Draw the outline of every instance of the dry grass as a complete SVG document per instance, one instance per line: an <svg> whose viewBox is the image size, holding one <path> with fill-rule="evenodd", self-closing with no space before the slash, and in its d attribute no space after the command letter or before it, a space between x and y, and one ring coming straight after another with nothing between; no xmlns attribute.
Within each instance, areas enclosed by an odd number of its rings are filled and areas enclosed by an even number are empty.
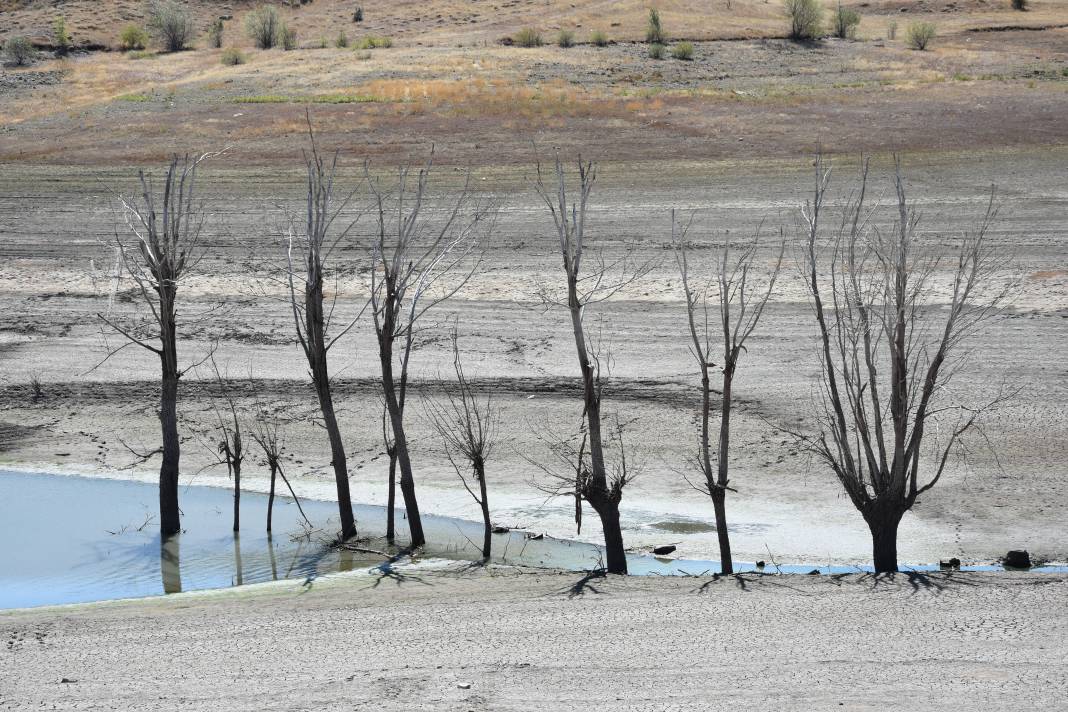
<svg viewBox="0 0 1068 712"><path fill-rule="evenodd" d="M646 0L618 0L609 4L601 0L514 0L509 4L471 3L466 0L402 0L365 7L364 22L352 23L352 0L320 0L298 7L278 6L280 16L306 42L322 37L332 40L342 30L356 42L364 35L394 36L400 46L465 47L487 46L528 26L538 27L548 39L562 29L578 29L577 36L586 37L591 29L603 29L616 41L643 41L650 7ZM96 43L115 45L119 28L131 21L144 23L144 0L59 0L58 4L39 0L0 0L0 36L23 34L43 41L50 37L56 12L64 14L75 44ZM888 17L902 22L935 21L943 37L970 28L1016 25L1041 26L1068 22L1068 10L1062 0L1035 0L1026 14L1012 10L1009 1L981 5L974 0L960 0L944 13L945 3L935 3L899 14L900 0L877 0L865 4L857 37L864 39L883 38ZM663 0L656 3L663 25L674 40L775 37L784 35L787 25L779 0L734 0L730 3L694 3L690 0ZM252 46L242 30L245 15L257 5L259 0L234 0L229 4L235 17L226 23L227 42L248 50ZM197 22L197 44L205 47L207 29L219 12L218 0L188 0Z"/></svg>

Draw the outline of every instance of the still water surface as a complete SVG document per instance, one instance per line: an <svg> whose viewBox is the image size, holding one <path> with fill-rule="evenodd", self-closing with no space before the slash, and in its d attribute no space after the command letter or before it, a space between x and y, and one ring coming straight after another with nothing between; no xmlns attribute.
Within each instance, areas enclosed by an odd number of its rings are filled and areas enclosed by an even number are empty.
<svg viewBox="0 0 1068 712"><path fill-rule="evenodd" d="M306 526L292 498L276 497L271 537L265 531L267 495L245 492L241 499L241 535L232 533L232 491L206 486L183 486L180 492L183 532L162 545L158 532L158 488L153 483L0 471L0 609L148 596L284 579L312 579L326 573L372 568L381 563L381 557L334 549L328 543L339 527L336 502L301 500L313 527ZM600 546L548 537L532 540L522 531L494 534L494 562L580 571L596 568L603 559ZM423 523L429 543L421 557L478 560L481 523L429 515ZM628 555L629 572L636 575L709 574L720 570L716 561L665 559L636 553ZM361 534L380 536L385 528L385 507L353 505ZM784 573L842 573L861 571L864 567L791 566L778 568ZM398 529L404 531L403 511L397 510ZM753 564L735 564L738 571L754 570ZM385 544L371 540L367 548L382 549ZM971 570L1000 570L995 566L975 566ZM1067 567L1045 567L1045 571L1065 571ZM916 566L915 570L932 570L938 566Z"/></svg>

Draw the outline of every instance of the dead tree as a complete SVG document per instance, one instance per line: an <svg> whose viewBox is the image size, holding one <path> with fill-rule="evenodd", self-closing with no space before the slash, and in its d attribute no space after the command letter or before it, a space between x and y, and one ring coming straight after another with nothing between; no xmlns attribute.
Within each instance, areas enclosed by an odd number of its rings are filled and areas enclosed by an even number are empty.
<svg viewBox="0 0 1068 712"><path fill-rule="evenodd" d="M266 523L266 530L269 535L272 531L273 506L276 494L276 479L280 476L295 502L302 517L307 525L311 527L311 523L304 511L299 499L285 474L282 462L283 456L283 448L280 441L279 428L268 420L262 410L257 420L257 429L252 435L253 440L260 446L270 473L270 481Z"/></svg>
<svg viewBox="0 0 1068 712"><path fill-rule="evenodd" d="M241 425L232 391L232 384L220 371L213 356L210 361L219 395L223 402L223 409L214 403L216 426L221 438L216 447L217 464L225 465L229 476L234 482L233 532L240 532L241 475L245 454Z"/></svg>
<svg viewBox="0 0 1068 712"><path fill-rule="evenodd" d="M619 516L619 506L624 488L629 479L620 437L622 461L610 478L606 462L602 424L602 397L606 374L602 369L604 355L599 346L590 342L586 333L585 320L587 307L611 298L652 269L652 263L634 264L630 250L609 261L602 250L590 251L585 230L589 196L594 185L596 172L592 162L578 161L578 199L569 203L567 177L557 154L553 186L547 186L539 163L535 188L553 217L567 289L563 295L549 289L540 289L539 297L546 308L557 307L568 309L583 387L584 444L575 463L574 492L581 515L581 500L587 501L600 517L604 534L608 572L626 574L627 566ZM587 268L585 262L587 256L593 259L592 267ZM588 452L588 468L583 458Z"/></svg>
<svg viewBox="0 0 1068 712"><path fill-rule="evenodd" d="M823 217L830 172L817 157L814 196L802 209L804 236L803 269L814 309L820 341L821 387L815 406L821 432L803 440L834 472L871 531L875 572L897 571L897 531L903 515L941 479L951 455L963 448L961 437L978 425L981 414L1007 398L1002 389L980 406L946 403L949 382L968 357L961 345L996 314L1010 286L993 284L1004 265L986 237L997 212L993 191L985 212L972 230L962 234L954 251L946 253L916 231L920 219L907 198L900 162L895 159L896 220L888 232L872 223L877 210L866 205L868 167L866 161L858 183L829 239L824 237Z"/></svg>
<svg viewBox="0 0 1068 712"><path fill-rule="evenodd" d="M730 423L735 372L746 342L756 328L772 293L781 267L785 243L780 243L774 262L766 278L762 280L753 272L761 254L759 241L755 239L733 251L729 240L717 251L715 272L702 283L695 284L691 276L686 238L687 229L678 225L672 213L672 234L676 258L684 291L691 344L690 352L698 364L701 376L701 424L697 460L704 482L694 487L711 496L715 514L722 574L734 573L725 508L726 491L735 491L729 484L729 463ZM713 362L717 349L722 360L719 434L714 467L710 431L710 420L712 393L710 373L718 365Z"/></svg>
<svg viewBox="0 0 1068 712"><path fill-rule="evenodd" d="M492 453L500 419L499 409L494 406L489 395L479 400L464 372L458 345L458 335L454 328L453 339L453 364L457 382L455 391L446 388L444 403L429 399L424 401L425 412L432 426L443 440L446 455L466 490L480 507L484 526L482 553L485 561L490 560L492 526L489 506L485 467ZM477 493L472 488L459 462L459 457L465 461L478 487Z"/></svg>
<svg viewBox="0 0 1068 712"><path fill-rule="evenodd" d="M425 543L404 419L410 360L420 319L431 309L452 297L468 282L479 262L470 259L477 244L477 230L492 222L490 209L479 202L471 200L467 182L444 216L437 221L425 214L428 182L432 166L432 156L412 183L408 166L400 169L395 191L387 192L367 173L366 179L373 196L373 209L377 219L371 254L370 304L378 342L384 400L392 438L387 437L387 445L400 468L400 486L409 526L411 547ZM475 264L464 269L469 260Z"/></svg>
<svg viewBox="0 0 1068 712"><path fill-rule="evenodd" d="M324 274L334 249L351 233L355 220L340 229L334 229L335 222L349 206L355 189L339 201L334 200L335 178L337 174L338 152L329 162L319 153L309 119L310 154L305 154L307 178L306 212L302 226L298 220L290 220L287 258L288 264L287 277L290 302L298 341L307 360L331 449L331 463L335 477L341 525L340 539L343 541L357 534L350 495L346 454L333 403L328 363L329 350L355 325L358 315L334 336L329 334L336 300L326 309L324 295ZM296 284L298 277L303 281L303 288L299 290Z"/></svg>
<svg viewBox="0 0 1068 712"><path fill-rule="evenodd" d="M135 293L147 312L128 322L108 312L97 314L102 323L125 339L122 345L114 348L105 340L106 360L128 346L136 345L156 355L161 365L161 389L159 415L162 435L159 499L161 534L164 538L177 534L181 528L178 494L180 451L177 412L178 381L192 366L181 370L178 363L177 299L180 283L203 257L200 240L205 214L195 198L196 176L199 164L210 156L206 154L196 158L175 156L171 161L161 190L157 195L156 187L143 171L139 172L141 191L139 199L118 196L130 236L116 234L118 260L115 291L123 277L129 277L135 285Z"/></svg>

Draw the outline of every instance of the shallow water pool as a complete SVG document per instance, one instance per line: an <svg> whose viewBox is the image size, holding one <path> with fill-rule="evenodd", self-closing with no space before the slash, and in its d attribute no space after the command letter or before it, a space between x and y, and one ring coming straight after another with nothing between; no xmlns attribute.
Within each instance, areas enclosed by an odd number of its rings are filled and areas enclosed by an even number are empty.
<svg viewBox="0 0 1068 712"><path fill-rule="evenodd" d="M272 537L265 532L267 495L248 492L241 493L241 535L232 533L232 492L225 488L184 485L180 490L183 532L162 545L158 531L158 489L156 484L121 480L0 471L0 609L149 596L285 579L312 579L325 573L372 568L383 562L380 556L339 550L328 545L338 528L337 503L313 500L301 502L313 526L306 526L292 498L276 497ZM604 559L602 549L596 545L549 537L531 538L526 532L514 531L493 535L494 563L584 571L598 567ZM481 523L425 514L424 527L428 543L419 556L474 561L480 559ZM719 571L719 562L666 558L634 553L627 556L630 573L638 575L712 574ZM365 547L382 551L386 513L383 507L353 505L360 534L370 538ZM869 567L790 565L763 569L769 573L852 573ZM756 571L753 563L735 563L737 572ZM1001 570L1000 566L965 566L964 570ZM397 511L398 532L406 531L402 510ZM937 565L908 567L916 571L937 570ZM1064 572L1068 567L1058 566L1033 570Z"/></svg>

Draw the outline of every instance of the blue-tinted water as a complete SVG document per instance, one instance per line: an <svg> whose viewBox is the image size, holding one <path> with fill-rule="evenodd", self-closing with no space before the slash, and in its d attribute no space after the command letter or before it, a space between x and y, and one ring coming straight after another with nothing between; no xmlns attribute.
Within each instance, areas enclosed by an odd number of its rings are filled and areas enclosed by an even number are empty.
<svg viewBox="0 0 1068 712"><path fill-rule="evenodd" d="M284 579L306 579L332 572L371 568L382 562L379 556L334 549L328 545L338 527L336 502L301 500L313 527L306 527L292 498L276 497L273 536L265 534L266 494L242 493L240 537L232 533L232 492L218 487L190 486L180 488L183 532L162 546L158 532L158 487L152 483L0 471L0 609L147 596ZM522 531L494 535L494 562L580 571L596 568L604 558L600 546L548 537L532 540ZM473 561L480 558L481 523L427 515L423 524L429 544L420 555ZM713 574L719 571L719 562L661 558L635 553L628 556L629 571L637 575ZM357 505L354 509L361 535L380 536L385 528L385 508ZM824 574L870 571L870 567L767 566L764 572L808 573L815 569ZM758 570L752 563L735 565L738 572ZM970 566L964 570L1001 570L1000 566ZM1042 567L1034 571L1068 571L1063 567ZM398 528L404 531L402 511L397 511ZM915 566L916 571L936 570L938 566ZM383 549L383 543L371 541L367 548Z"/></svg>

